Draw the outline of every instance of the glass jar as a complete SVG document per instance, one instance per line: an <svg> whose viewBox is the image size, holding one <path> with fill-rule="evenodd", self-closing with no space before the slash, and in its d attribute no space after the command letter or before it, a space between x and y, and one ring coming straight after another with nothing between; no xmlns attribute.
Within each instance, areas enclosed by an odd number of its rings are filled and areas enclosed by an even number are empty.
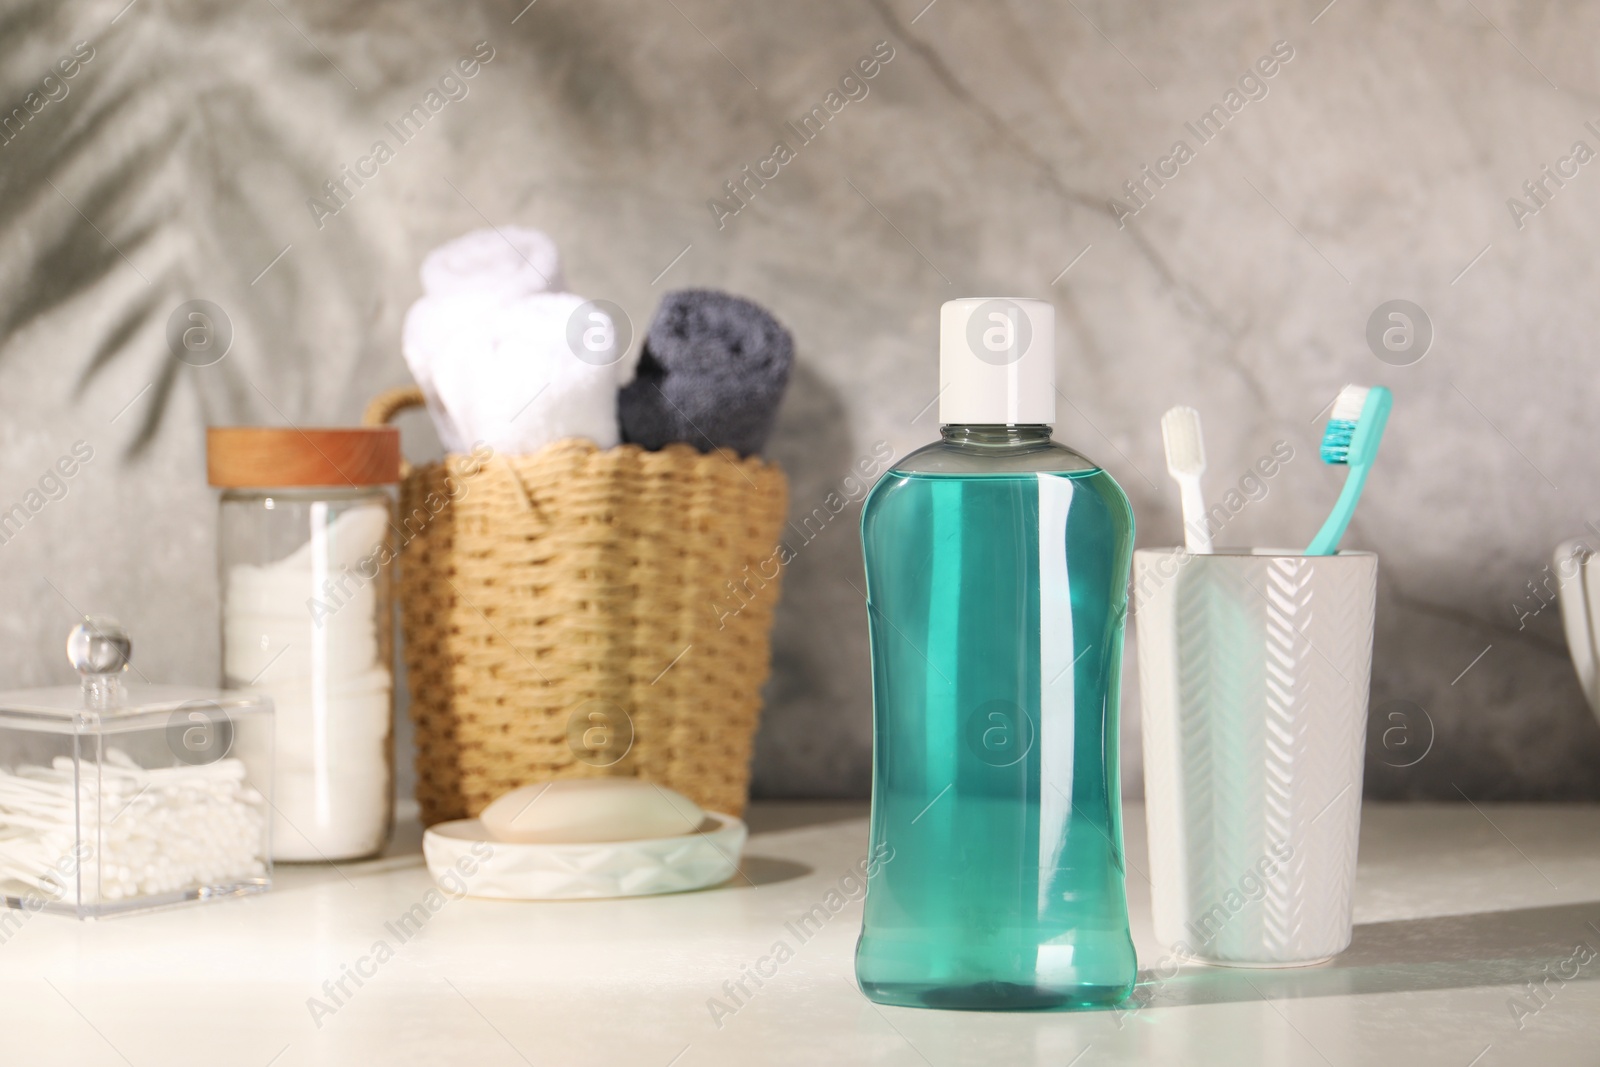
<svg viewBox="0 0 1600 1067"><path fill-rule="evenodd" d="M222 487L218 536L224 687L256 689L270 696L277 711L273 809L273 859L280 861L333 861L373 856L386 845L393 823L393 637L392 614L394 486L399 477L399 435L391 428L322 430L215 428L208 431L208 473L212 485Z"/></svg>

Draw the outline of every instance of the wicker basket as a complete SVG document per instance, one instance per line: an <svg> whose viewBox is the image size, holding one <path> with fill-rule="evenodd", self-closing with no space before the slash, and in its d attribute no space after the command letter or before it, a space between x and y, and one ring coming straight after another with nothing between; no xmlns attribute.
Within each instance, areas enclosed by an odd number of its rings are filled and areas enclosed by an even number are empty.
<svg viewBox="0 0 1600 1067"><path fill-rule="evenodd" d="M741 814L747 797L750 757L762 686L769 674L769 633L780 584L776 541L785 518L787 489L782 471L769 463L675 445L654 453L629 445L605 450L571 439L526 456L449 456L445 462L407 469L401 489L401 596L411 714L415 727L417 797L425 824L476 815L498 795L529 782L557 777L640 776L678 790L708 810ZM380 424L424 400L413 387L384 393L368 407L366 423Z"/></svg>

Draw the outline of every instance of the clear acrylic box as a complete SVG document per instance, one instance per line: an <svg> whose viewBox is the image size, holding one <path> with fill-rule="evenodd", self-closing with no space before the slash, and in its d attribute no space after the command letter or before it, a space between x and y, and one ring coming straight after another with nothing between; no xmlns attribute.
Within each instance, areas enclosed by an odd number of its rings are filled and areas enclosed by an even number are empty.
<svg viewBox="0 0 1600 1067"><path fill-rule="evenodd" d="M264 891L271 887L271 805L273 709L269 698L250 692L133 684L124 681L131 644L115 621L92 617L73 630L67 652L83 679L80 687L43 688L0 693L0 907L92 918ZM0 910L0 931L9 922Z"/></svg>

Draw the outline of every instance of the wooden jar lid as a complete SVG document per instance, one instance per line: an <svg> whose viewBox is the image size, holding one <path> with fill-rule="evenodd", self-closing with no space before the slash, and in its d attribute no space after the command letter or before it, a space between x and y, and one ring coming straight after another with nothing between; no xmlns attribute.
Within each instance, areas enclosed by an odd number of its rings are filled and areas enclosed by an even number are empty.
<svg viewBox="0 0 1600 1067"><path fill-rule="evenodd" d="M349 428L211 427L207 428L207 469L209 485L221 488L329 487L374 486L397 483L400 479L401 454L398 428L388 426Z"/></svg>

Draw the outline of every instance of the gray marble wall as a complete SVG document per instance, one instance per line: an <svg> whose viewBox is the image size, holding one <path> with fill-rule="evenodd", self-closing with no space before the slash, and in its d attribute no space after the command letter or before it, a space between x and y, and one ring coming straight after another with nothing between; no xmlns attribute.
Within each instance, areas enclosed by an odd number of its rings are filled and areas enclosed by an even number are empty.
<svg viewBox="0 0 1600 1067"><path fill-rule="evenodd" d="M1369 794L1445 798L1600 798L1600 733L1575 684L1554 606L1538 610L1550 548L1600 518L1600 466L1586 445L1600 384L1591 374L1600 178L1595 54L1600 8L1577 0L1192 4L949 0L676 0L277 3L15 0L0 17L0 103L30 108L0 150L0 506L22 500L79 440L94 454L0 551L0 680L9 685L65 680L60 640L79 609L117 613L136 633L141 671L154 680L209 679L216 670L213 498L203 483L202 427L208 422L351 422L371 393L407 380L396 339L425 250L488 219L542 226L562 244L574 291L620 303L642 329L663 289L722 286L768 304L796 333L801 360L771 453L792 475L795 511L809 511L880 441L903 453L934 436L936 307L953 295L1047 296L1057 306L1063 438L1104 463L1130 492L1144 545L1177 538L1176 494L1164 477L1157 418L1173 402L1194 403L1205 415L1216 495L1281 440L1296 457L1222 532L1223 543L1298 545L1310 539L1341 480L1315 458L1323 410L1344 382L1387 383L1397 395L1392 430L1348 543L1383 555L1373 702L1392 747L1371 750ZM767 795L861 795L869 776L868 666L853 513L802 549L787 575L755 787ZM494 50L481 72L331 217L306 203L481 40ZM229 356L208 368L175 363L164 339L171 310L196 297L224 307L235 333ZM1431 326L1431 344L1378 359L1366 336L1375 309L1396 298L1415 302ZM885 57L808 144L788 130L876 48ZM793 155L740 205L723 185L772 157L781 138ZM1125 700L1128 786L1138 789L1137 692ZM414 456L438 447L420 420L406 426ZM43 79L75 57L72 78Z"/></svg>

